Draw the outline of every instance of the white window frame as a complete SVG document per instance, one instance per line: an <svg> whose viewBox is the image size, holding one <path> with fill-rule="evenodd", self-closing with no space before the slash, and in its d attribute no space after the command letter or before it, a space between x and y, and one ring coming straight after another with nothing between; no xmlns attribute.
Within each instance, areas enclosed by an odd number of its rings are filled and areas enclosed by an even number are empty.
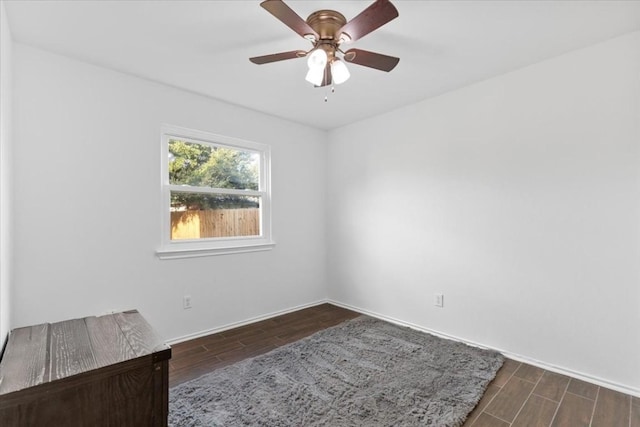
<svg viewBox="0 0 640 427"><path fill-rule="evenodd" d="M186 128L170 125L163 125L161 132L161 190L162 222L161 247L155 252L160 259L174 259L270 250L276 245L272 240L271 227L270 151L268 145ZM260 197L260 236L219 237L214 238L183 240L171 240L171 191L185 191L185 186L169 184L169 141L173 139L177 139L187 142L210 145L260 153L260 173L258 190L206 189L199 187L193 187L200 193L205 192L234 194Z"/></svg>

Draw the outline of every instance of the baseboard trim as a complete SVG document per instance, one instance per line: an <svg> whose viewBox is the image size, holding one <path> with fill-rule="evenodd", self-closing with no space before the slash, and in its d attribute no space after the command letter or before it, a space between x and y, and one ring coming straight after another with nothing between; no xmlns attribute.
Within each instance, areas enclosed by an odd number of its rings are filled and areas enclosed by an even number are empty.
<svg viewBox="0 0 640 427"><path fill-rule="evenodd" d="M263 315L254 317L244 320L227 324L222 326L204 330L190 334L170 339L165 342L170 345L171 345L190 340L236 328L257 322L304 309L327 303L330 302L326 299L321 300L289 308Z"/></svg>
<svg viewBox="0 0 640 427"><path fill-rule="evenodd" d="M594 376L534 359L525 356L489 346L458 337L412 323L408 322L355 306L328 299L326 302L331 304L399 325L404 326L441 337L446 339L464 343L475 347L494 350L502 353L505 357L535 366L550 371L621 392L627 394L640 397L640 389L617 383Z"/></svg>

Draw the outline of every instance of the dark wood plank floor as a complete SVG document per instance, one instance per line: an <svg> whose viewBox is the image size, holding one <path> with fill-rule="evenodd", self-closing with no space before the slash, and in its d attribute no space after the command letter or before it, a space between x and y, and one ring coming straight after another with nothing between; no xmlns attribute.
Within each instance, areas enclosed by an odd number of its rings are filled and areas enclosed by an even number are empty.
<svg viewBox="0 0 640 427"><path fill-rule="evenodd" d="M465 423L464 427L537 427L640 427L640 399L529 365L508 359L486 391L482 399ZM358 313L328 304L323 304L242 327L173 345L170 366L170 386L174 386L226 365L267 352L275 348L310 335L318 331L358 316Z"/></svg>

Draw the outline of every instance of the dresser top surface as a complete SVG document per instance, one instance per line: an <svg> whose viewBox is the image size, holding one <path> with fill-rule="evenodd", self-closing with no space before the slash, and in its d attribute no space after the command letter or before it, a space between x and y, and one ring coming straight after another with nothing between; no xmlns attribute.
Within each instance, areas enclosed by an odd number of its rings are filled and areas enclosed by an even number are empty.
<svg viewBox="0 0 640 427"><path fill-rule="evenodd" d="M15 329L11 331L5 352L0 363L0 395L65 378L85 372L143 357L153 355L155 361L170 359L170 349L160 338L138 311L133 310L96 317L89 317L54 323L48 323Z"/></svg>

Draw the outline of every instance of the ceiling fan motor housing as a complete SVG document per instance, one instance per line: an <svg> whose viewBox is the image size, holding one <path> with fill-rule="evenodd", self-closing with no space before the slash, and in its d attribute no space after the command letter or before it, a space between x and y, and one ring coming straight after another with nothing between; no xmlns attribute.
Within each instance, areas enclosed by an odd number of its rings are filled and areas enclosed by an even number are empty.
<svg viewBox="0 0 640 427"><path fill-rule="evenodd" d="M331 10L320 10L310 14L306 21L311 28L320 36L320 40L317 40L316 43L328 42L335 45L339 43L341 34L340 30L347 22L345 17L339 12Z"/></svg>

